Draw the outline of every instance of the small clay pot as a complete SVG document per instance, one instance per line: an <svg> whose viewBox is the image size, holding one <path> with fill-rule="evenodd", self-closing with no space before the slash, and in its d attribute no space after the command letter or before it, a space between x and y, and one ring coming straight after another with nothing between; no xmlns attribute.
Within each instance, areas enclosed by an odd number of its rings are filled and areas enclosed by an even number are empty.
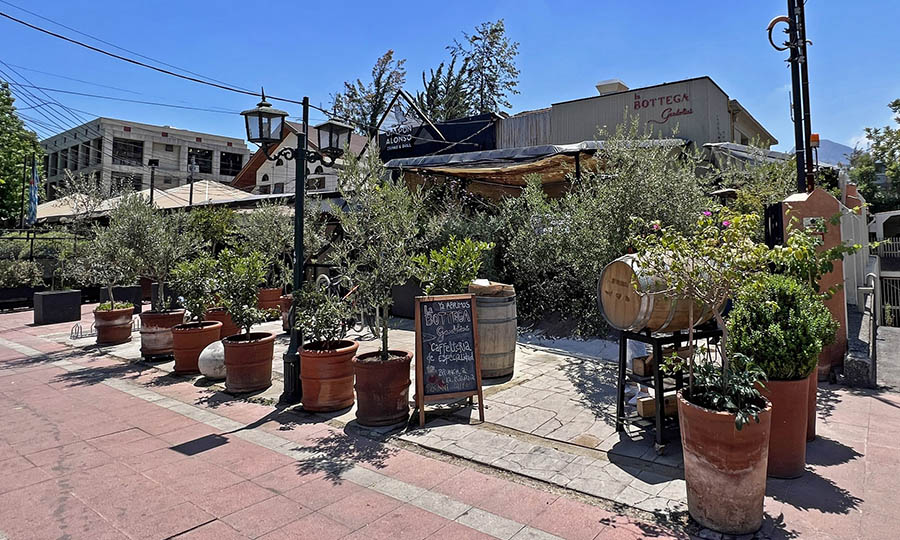
<svg viewBox="0 0 900 540"><path fill-rule="evenodd" d="M324 344L320 342L306 344L301 351L301 369L302 401L304 410L323 412L335 411L350 407L354 402L354 381L352 360L360 346L357 342L348 340L335 342L332 349L323 349Z"/></svg>
<svg viewBox="0 0 900 540"><path fill-rule="evenodd" d="M772 403L771 437L770 438L767 475L777 478L796 478L802 475L805 468L809 391L809 377L792 381L770 380L765 383L765 388L760 388L760 393Z"/></svg>
<svg viewBox="0 0 900 540"><path fill-rule="evenodd" d="M223 339L226 374L225 388L228 393L246 393L265 389L271 386L275 334L266 332L254 332L245 334L238 334L227 337Z"/></svg>
<svg viewBox="0 0 900 540"><path fill-rule="evenodd" d="M258 292L258 309L272 309L279 310L281 305L282 288L260 288Z"/></svg>
<svg viewBox="0 0 900 540"><path fill-rule="evenodd" d="M171 356L173 352L173 341L171 328L184 322L185 309L158 312L154 311L141 312L140 316L141 320L141 355L145 357L152 357Z"/></svg>
<svg viewBox="0 0 900 540"><path fill-rule="evenodd" d="M220 332L220 338L223 338L240 333L240 330L233 321L229 313L223 308L217 307L207 310L204 316L204 320L221 322L222 326Z"/></svg>
<svg viewBox="0 0 900 540"><path fill-rule="evenodd" d="M740 535L753 533L761 527L766 486L766 474L771 422L773 407L769 402L759 415L759 422L752 420L737 431L734 414L710 410L690 403L678 392L678 410L684 461L684 473L689 514L702 526L725 534Z"/></svg>
<svg viewBox="0 0 900 540"><path fill-rule="evenodd" d="M356 381L357 405L356 417L358 423L364 426L383 426L396 424L407 420L409 413L409 396L408 391L410 383L409 371L412 352L390 350L390 360L385 362L379 359L380 352L367 353L354 358L352 362Z"/></svg>
<svg viewBox="0 0 900 540"><path fill-rule="evenodd" d="M173 353L175 360L174 372L178 374L199 373L198 360L201 352L210 344L220 339L220 333L223 323L216 321L203 321L176 325L172 328L173 346Z"/></svg>
<svg viewBox="0 0 900 540"><path fill-rule="evenodd" d="M290 331L290 312L293 302L293 295L282 295L280 298L280 304L282 324L283 329L286 333Z"/></svg>
<svg viewBox="0 0 900 540"><path fill-rule="evenodd" d="M100 345L113 345L127 342L131 340L133 307L110 310L93 310L95 321L94 325L97 332L97 336L96 343Z"/></svg>

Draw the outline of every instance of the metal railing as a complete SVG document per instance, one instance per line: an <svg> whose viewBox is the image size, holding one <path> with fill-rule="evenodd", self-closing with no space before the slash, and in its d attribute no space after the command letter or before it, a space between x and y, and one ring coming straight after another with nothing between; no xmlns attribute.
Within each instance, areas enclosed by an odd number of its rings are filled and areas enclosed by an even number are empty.
<svg viewBox="0 0 900 540"><path fill-rule="evenodd" d="M896 237L893 238L885 239L878 245L877 250L879 257L886 258L900 258L900 238Z"/></svg>

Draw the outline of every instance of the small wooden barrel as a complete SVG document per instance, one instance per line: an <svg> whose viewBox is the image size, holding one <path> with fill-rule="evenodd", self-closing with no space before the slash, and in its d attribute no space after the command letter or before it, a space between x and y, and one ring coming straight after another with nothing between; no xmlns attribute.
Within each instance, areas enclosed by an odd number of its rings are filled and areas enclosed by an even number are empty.
<svg viewBox="0 0 900 540"><path fill-rule="evenodd" d="M689 325L689 301L684 299L671 300L661 293L653 292L659 288L659 280L643 274L638 264L636 255L625 255L608 264L601 274L598 284L598 300L602 313L609 324L617 329L637 332L645 329L670 332L687 329ZM694 326L701 324L712 318L713 313L709 306L697 305L693 309Z"/></svg>
<svg viewBox="0 0 900 540"><path fill-rule="evenodd" d="M476 303L478 338L478 346L480 357L482 378L494 378L507 376L513 373L515 359L517 327L516 298L513 294L508 296L493 297L485 296L476 296Z"/></svg>

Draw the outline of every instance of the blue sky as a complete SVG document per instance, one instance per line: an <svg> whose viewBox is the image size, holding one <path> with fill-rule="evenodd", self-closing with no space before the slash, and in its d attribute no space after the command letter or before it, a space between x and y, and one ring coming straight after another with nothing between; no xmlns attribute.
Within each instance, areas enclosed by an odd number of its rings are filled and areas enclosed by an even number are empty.
<svg viewBox="0 0 900 540"><path fill-rule="evenodd" d="M230 1L47 1L1 0L0 11L79 39L74 33L10 6L6 1L130 50L252 90L262 85L272 94L299 98L307 94L313 103L328 106L330 96L347 79L367 76L376 58L389 48L407 60L407 90L421 88L421 71L435 67L447 57L446 45L481 22L504 18L509 36L520 42L520 94L512 97L513 112L546 106L554 102L593 95L596 81L618 77L632 88L709 74L731 97L737 99L780 140L779 149L790 149L793 137L787 101L791 78L782 54L770 47L764 30L770 18L785 13L786 0L724 1L720 0L563 2L559 1L345 2L275 1L254 3ZM881 126L892 122L887 103L900 96L900 70L891 67L900 46L896 21L900 20L900 3L892 0L809 0L807 6L813 129L824 138L851 145L860 139L865 126ZM256 105L252 98L186 82L114 60L0 19L0 59L39 86L127 98L237 111ZM237 115L171 109L53 93L61 103L93 114L242 137L243 124ZM82 79L104 87L72 81L58 76ZM299 106L285 104L287 110L299 115Z"/></svg>

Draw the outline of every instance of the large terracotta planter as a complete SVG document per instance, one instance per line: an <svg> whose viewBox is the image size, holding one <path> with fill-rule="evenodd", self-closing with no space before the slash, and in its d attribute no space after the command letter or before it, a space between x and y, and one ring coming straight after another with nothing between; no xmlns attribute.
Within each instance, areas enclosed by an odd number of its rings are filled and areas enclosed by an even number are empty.
<svg viewBox="0 0 900 540"><path fill-rule="evenodd" d="M252 332L245 334L238 334L227 337L223 340L225 361L226 377L225 388L228 393L246 393L265 389L271 386L273 356L275 335L267 332Z"/></svg>
<svg viewBox="0 0 900 540"><path fill-rule="evenodd" d="M735 415L711 410L689 403L679 392L678 406L689 514L702 526L724 533L734 535L750 534L758 530L762 523L766 481L766 474L772 407L770 403L759 415L759 423L752 421L739 431L735 428Z"/></svg>
<svg viewBox="0 0 900 540"><path fill-rule="evenodd" d="M357 405L356 419L358 423L364 426L383 426L396 424L407 420L409 412L409 396L408 391L410 383L409 371L412 352L390 350L391 359L383 363L379 358L379 352L367 353L354 358L352 362L356 381Z"/></svg>
<svg viewBox="0 0 900 540"><path fill-rule="evenodd" d="M802 475L805 469L809 389L809 378L790 381L769 380L765 384L765 388L760 388L760 393L772 403L771 435L769 446L768 475L777 478L796 478Z"/></svg>
<svg viewBox="0 0 900 540"><path fill-rule="evenodd" d="M213 321L217 321L222 323L222 327L220 331L220 337L223 338L240 333L240 329L236 326L228 312L223 308L214 308L207 310L204 316L204 320Z"/></svg>
<svg viewBox="0 0 900 540"><path fill-rule="evenodd" d="M301 368L302 402L304 410L326 412L339 410L352 406L354 402L354 381L352 360L360 346L356 341L338 341L332 349L322 350L323 342L306 344L301 351Z"/></svg>
<svg viewBox="0 0 900 540"><path fill-rule="evenodd" d="M175 360L174 372L178 374L199 373L198 360L201 352L210 344L220 339L220 333L223 323L216 321L204 321L176 325L172 328L173 346L173 353Z"/></svg>
<svg viewBox="0 0 900 540"><path fill-rule="evenodd" d="M158 312L154 311L148 311L140 314L141 322L141 356L146 357L153 357L172 356L173 348L172 328L176 325L184 323L185 309Z"/></svg>
<svg viewBox="0 0 900 540"><path fill-rule="evenodd" d="M290 312L293 302L293 295L282 295L280 298L280 304L282 324L283 329L286 333L290 331Z"/></svg>
<svg viewBox="0 0 900 540"><path fill-rule="evenodd" d="M814 440L816 436L816 423L817 401L818 380L817 379L817 369L814 369L808 378L809 389L808 387L807 424L806 441L810 442Z"/></svg>
<svg viewBox="0 0 900 540"><path fill-rule="evenodd" d="M94 310L94 315L95 321L94 325L97 333L96 343L100 345L110 345L124 343L131 340L133 307L128 308L102 311Z"/></svg>
<svg viewBox="0 0 900 540"><path fill-rule="evenodd" d="M280 310L282 290L281 288L260 288L258 292L258 309L271 309Z"/></svg>

